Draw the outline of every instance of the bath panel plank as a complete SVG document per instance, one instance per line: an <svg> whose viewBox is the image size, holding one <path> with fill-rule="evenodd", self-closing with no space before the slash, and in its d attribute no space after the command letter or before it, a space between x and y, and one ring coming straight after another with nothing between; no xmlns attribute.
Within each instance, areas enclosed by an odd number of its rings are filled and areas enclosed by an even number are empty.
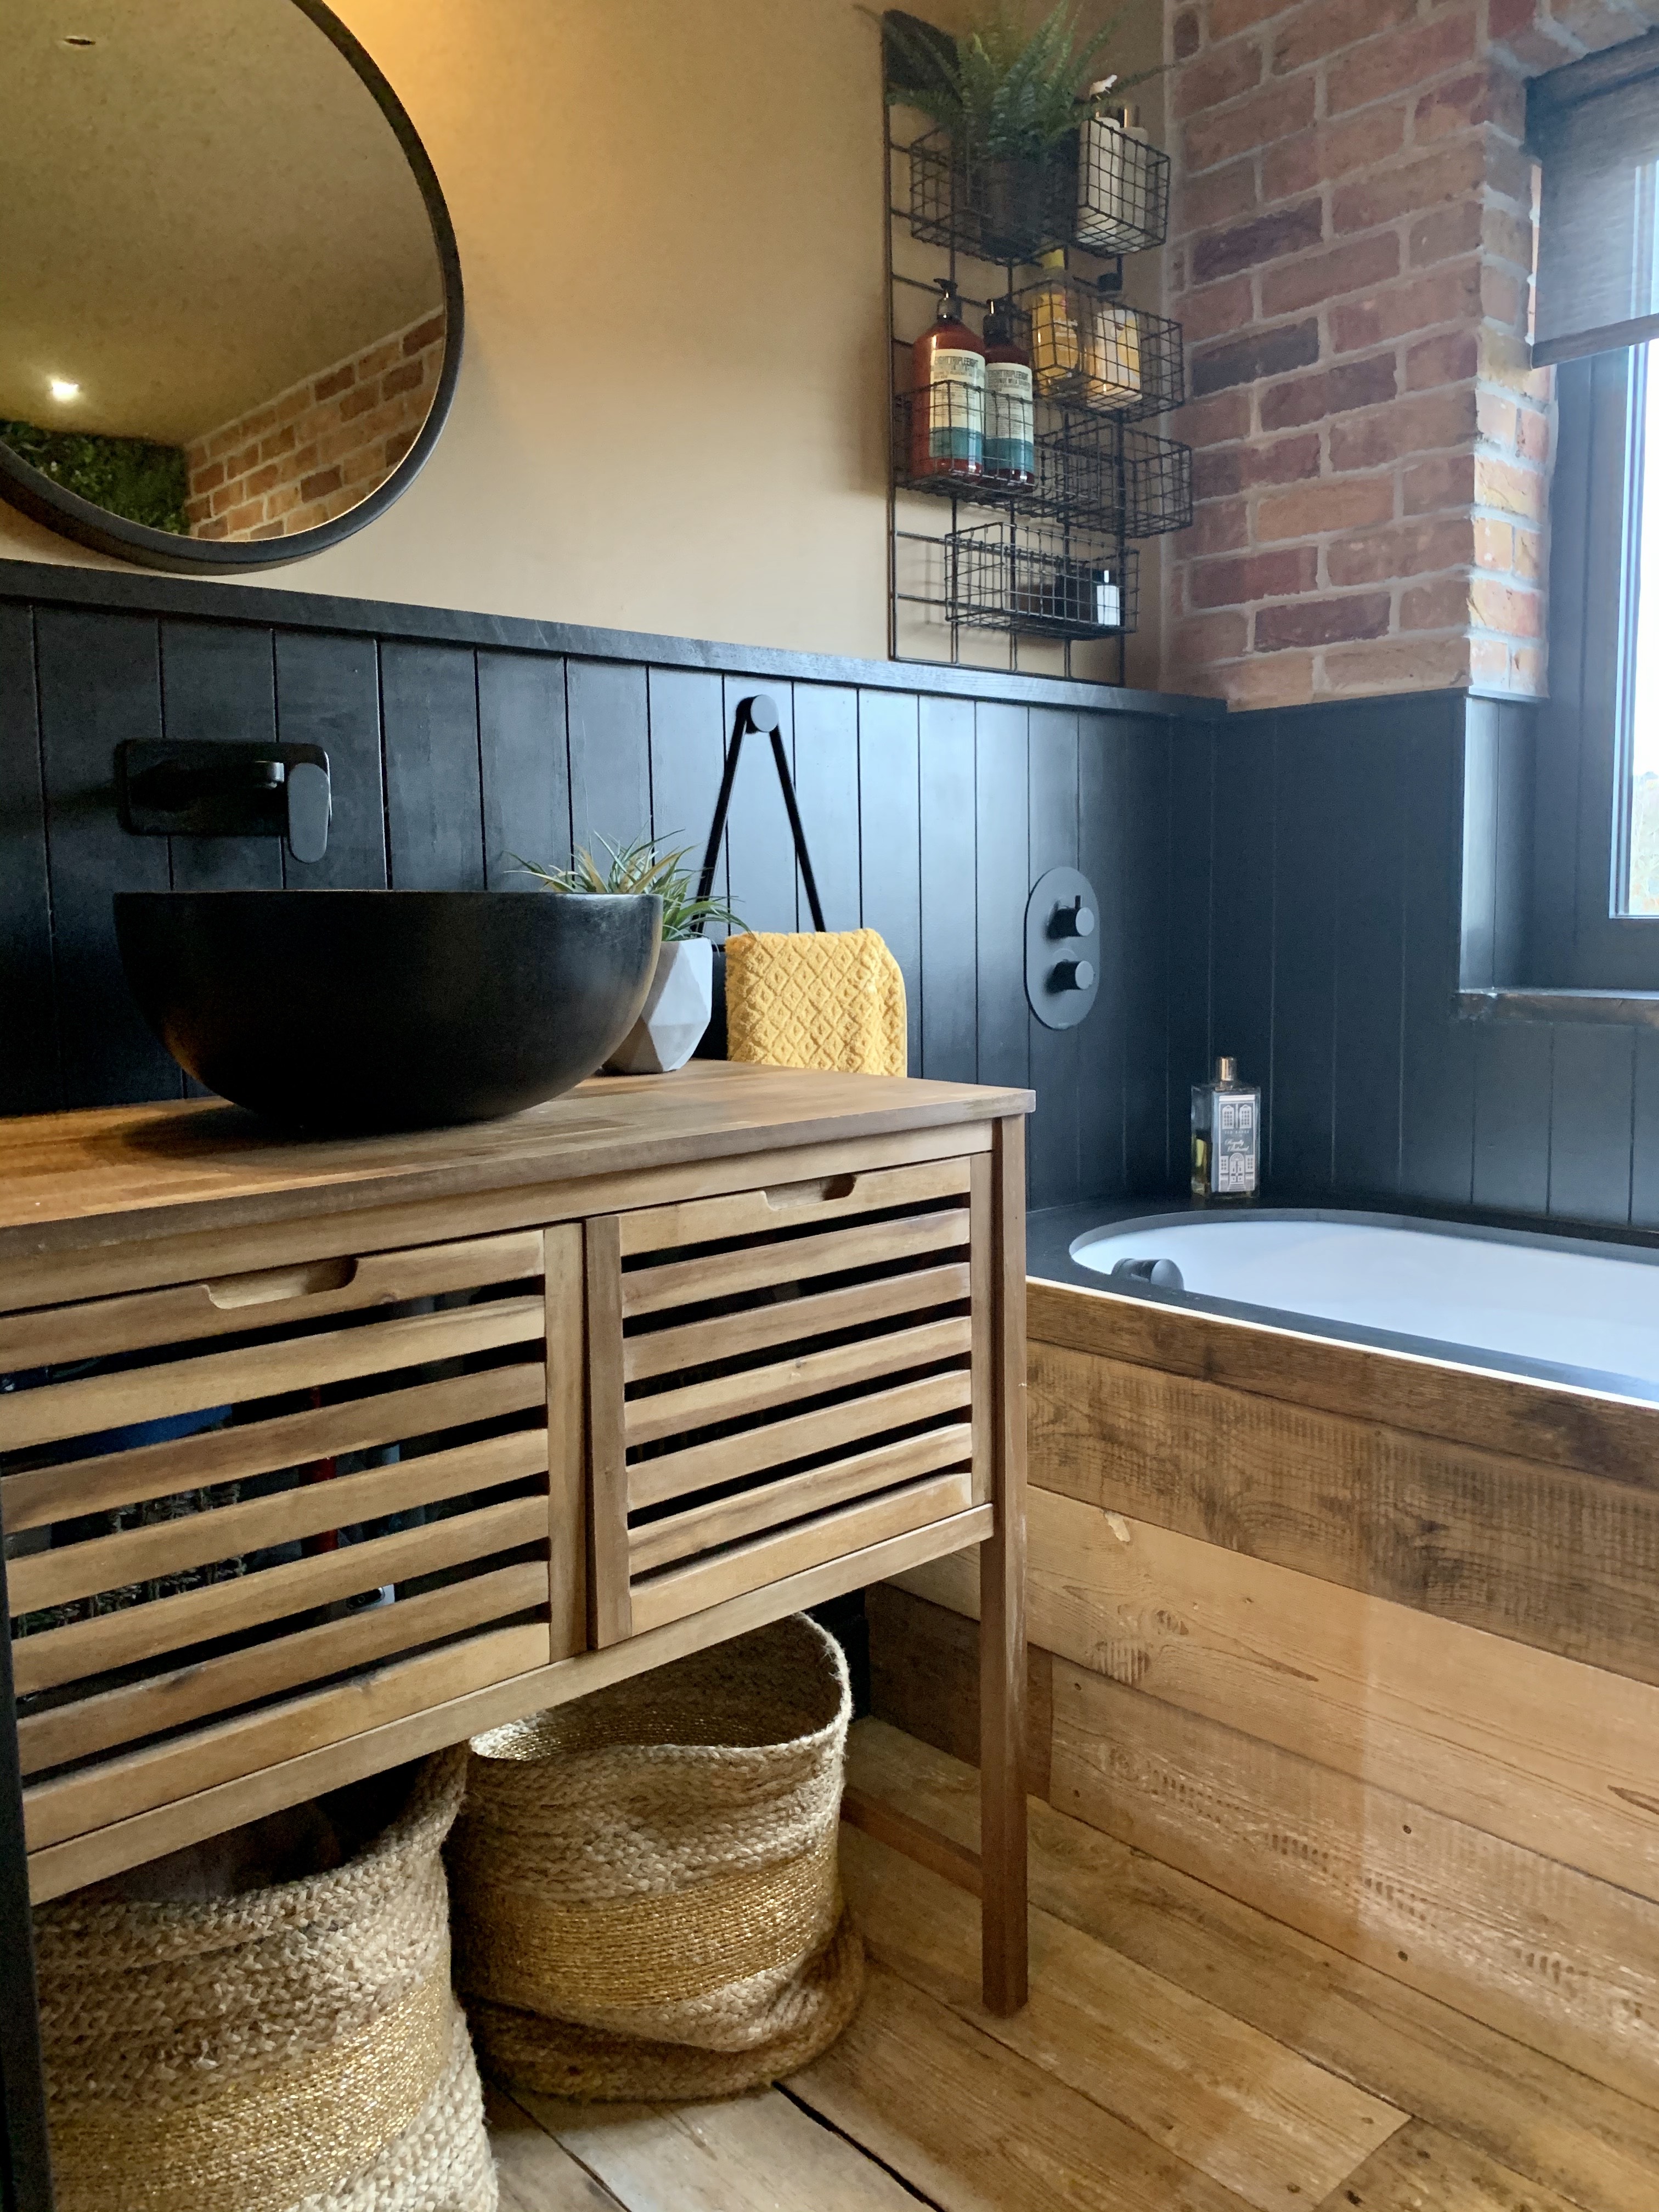
<svg viewBox="0 0 1659 2212"><path fill-rule="evenodd" d="M973 1081L976 1068L975 763L972 702L923 697L920 709L920 798L921 929L923 977L923 1062L920 1072L937 1079Z"/></svg>
<svg viewBox="0 0 1659 2212"><path fill-rule="evenodd" d="M976 1769L981 1756L977 1574L971 1560L966 1564L974 1603L957 1611L909 1595L908 1585L879 1584L866 1593L870 1636L872 1711L878 1718ZM1032 1798L1048 1798L1052 1723L1052 1654L1033 1641L1027 1648L1027 1788Z"/></svg>
<svg viewBox="0 0 1659 2212"><path fill-rule="evenodd" d="M35 614L39 701L62 1066L62 1106L70 1109L120 1100L179 1100L185 1082L178 1066L152 1034L125 981L115 939L111 895L120 890L164 891L170 888L167 840L125 834L116 815L112 762L117 744L161 736L158 624L154 619L45 606Z"/></svg>
<svg viewBox="0 0 1659 2212"><path fill-rule="evenodd" d="M480 890L485 887L483 824L477 730L477 671L471 649L400 640L382 644L380 653L391 887L398 890Z"/></svg>
<svg viewBox="0 0 1659 2212"><path fill-rule="evenodd" d="M1659 2106L1659 1911L1652 1904L1219 1724L1185 1714L1062 1660L1055 1662L1053 1790L1056 1805L1324 1942L1638 2100Z"/></svg>
<svg viewBox="0 0 1659 2212"><path fill-rule="evenodd" d="M1131 2125L876 1962L862 2008L841 2040L787 2085L792 2096L859 2142L942 2212L1054 2212L1057 2204L1094 2212L1239 2212L1247 2202Z"/></svg>
<svg viewBox="0 0 1659 2212"><path fill-rule="evenodd" d="M569 2104L522 2089L513 2094L526 2110L611 2193L593 2199L599 2206L617 2201L630 2212L915 2212L915 2200L897 2181L775 2087L730 2100L674 2106Z"/></svg>
<svg viewBox="0 0 1659 2212"><path fill-rule="evenodd" d="M538 880L517 863L519 859L562 867L570 858L569 776L563 662L555 659L486 650L477 654L478 724L483 795L485 878L489 890L536 892Z"/></svg>
<svg viewBox="0 0 1659 2212"><path fill-rule="evenodd" d="M1477 1024L1474 1046L1476 1081L1474 1197L1478 1206L1542 1213L1547 1210L1549 1186L1551 1067L1555 1030L1553 1024L1503 1021Z"/></svg>
<svg viewBox="0 0 1659 2212"><path fill-rule="evenodd" d="M1275 1190L1328 1198L1334 1181L1338 930L1347 890L1340 860L1339 779L1332 766L1333 732L1317 713L1279 716L1276 749L1273 967L1273 1055L1264 1100L1268 1148L1265 1172Z"/></svg>
<svg viewBox="0 0 1659 2212"><path fill-rule="evenodd" d="M484 2106L491 2151L496 2162L501 2212L630 2212L504 2091L486 2084Z"/></svg>
<svg viewBox="0 0 1659 2212"><path fill-rule="evenodd" d="M386 808L380 731L380 670L376 641L368 636L279 629L274 635L277 738L282 744L319 744L328 754L332 806L327 847L321 862L302 866L284 859L289 884L299 888L383 889L386 887Z"/></svg>
<svg viewBox="0 0 1659 2212"><path fill-rule="evenodd" d="M975 707L975 836L978 860L977 913L977 1080L1024 1085L1030 1075L1030 1023L1024 988L1024 915L1028 892L1029 795L1027 773L1028 709L1010 704L981 702Z"/></svg>
<svg viewBox="0 0 1659 2212"><path fill-rule="evenodd" d="M848 687L804 683L794 687L794 778L816 881L830 930L850 930L860 927L861 908L859 827L859 774L856 692ZM810 905L798 884L798 927L811 927Z"/></svg>
<svg viewBox="0 0 1659 2212"><path fill-rule="evenodd" d="M567 699L573 843L590 848L604 865L601 839L619 846L647 833L651 820L647 673L642 666L571 659L567 663Z"/></svg>
<svg viewBox="0 0 1659 2212"><path fill-rule="evenodd" d="M1036 1344L1031 1360L1030 1437L1034 1485L1334 1583L1644 1682L1659 1681L1659 1495L1635 1486L1217 1386ZM1642 1409L1650 1439L1656 1416Z"/></svg>
<svg viewBox="0 0 1659 2212"><path fill-rule="evenodd" d="M1549 1212L1570 1220L1622 1223L1630 1219L1634 1031L1620 1026L1565 1024L1555 1025L1551 1100Z"/></svg>
<svg viewBox="0 0 1659 2212"><path fill-rule="evenodd" d="M1654 2173L1659 2171L1659 2113L1210 1886L1034 1800L1031 1808L1033 1903L1039 1908L1389 2103L1483 2151L1489 2159L1589 2212L1652 2212ZM862 1792L962 1844L977 1831L977 1778L971 1768L873 1719L856 1724L849 1740L848 1778ZM921 1601L892 1591L896 1604L932 1613ZM1338 2190L1334 2212L1350 2212Z"/></svg>
<svg viewBox="0 0 1659 2212"><path fill-rule="evenodd" d="M1033 1206L1064 1203L1080 1190L1079 1071L1081 1060L1079 1029L1051 1030L1031 1016L1030 1020L1030 1080L1038 1101L1029 1127L1030 1201ZM1075 714L1047 708L1030 710L1030 765L1029 888L1051 868L1080 866L1079 717Z"/></svg>
<svg viewBox="0 0 1659 2212"><path fill-rule="evenodd" d="M1403 2124L1407 2115L1277 2045L1262 2033L1041 1911L1032 1913L1033 1986L1029 2007L1011 2019L991 2019L978 2006L977 1916L969 1894L866 1836L843 1832L841 1860L850 1905L871 1954L907 1982L1232 2191L1261 2212L1276 2212L1294 2197L1314 2205Z"/></svg>
<svg viewBox="0 0 1659 2212"><path fill-rule="evenodd" d="M720 789L727 727L721 680L714 671L651 669L647 670L652 836L668 849L686 848L684 865L695 872L700 867ZM719 859L712 896L723 900L727 896L728 830ZM713 926L707 933L718 941L727 933L723 926Z"/></svg>
<svg viewBox="0 0 1659 2212"><path fill-rule="evenodd" d="M160 623L163 737L168 740L275 744L277 736L272 633L269 629L173 619ZM169 848L173 888L182 890L276 889L283 884L284 848L276 837L170 838Z"/></svg>
<svg viewBox="0 0 1659 2212"><path fill-rule="evenodd" d="M1576 2212L1566 2199L1507 2169L1467 2144L1419 2124L1413 2124L1395 2136L1319 2206L1319 2212Z"/></svg>
<svg viewBox="0 0 1659 2212"><path fill-rule="evenodd" d="M769 738L751 733L744 739L728 814L727 847L734 906L748 929L786 933L812 927L809 910L797 904L797 864L785 800ZM723 724L728 740L738 702L744 697L764 693L777 706L786 757L793 775L793 686L773 680L729 675L724 678ZM813 833L810 821L805 823L811 853ZM697 827L706 838L707 823Z"/></svg>
<svg viewBox="0 0 1659 2212"><path fill-rule="evenodd" d="M1344 1194L1393 1194L1399 1186L1405 867L1404 794L1401 781L1397 709L1382 705L1361 715L1340 740L1343 769L1336 798L1332 854L1336 871L1333 1068L1331 1101L1334 1186Z"/></svg>
<svg viewBox="0 0 1659 2212"><path fill-rule="evenodd" d="M1456 1020L1451 1008L1457 981L1461 911L1463 702L1445 698L1421 702L1401 769L1407 798L1405 895L1404 1006L1401 1188L1420 1199L1467 1205L1472 1196L1474 1144L1474 1024Z"/></svg>
<svg viewBox="0 0 1659 2212"><path fill-rule="evenodd" d="M1034 1644L1168 1705L1226 1724L1648 1898L1659 1900L1659 1690L1390 1603L1046 1492L1032 1491L1030 1512L1029 1628ZM906 1590L971 1617L978 1605L971 1561L940 1559L903 1577Z"/></svg>
<svg viewBox="0 0 1659 2212"><path fill-rule="evenodd" d="M922 967L920 862L919 703L916 697L865 690L859 693L859 757L863 922L881 933L904 974L907 997L908 1072L916 1076L921 1069L924 975Z"/></svg>
<svg viewBox="0 0 1659 2212"><path fill-rule="evenodd" d="M3 1016L0 1016L0 1115L51 1112L61 1103L52 939L52 915L35 676L33 621L28 608L0 605L0 940L6 947L7 981Z"/></svg>

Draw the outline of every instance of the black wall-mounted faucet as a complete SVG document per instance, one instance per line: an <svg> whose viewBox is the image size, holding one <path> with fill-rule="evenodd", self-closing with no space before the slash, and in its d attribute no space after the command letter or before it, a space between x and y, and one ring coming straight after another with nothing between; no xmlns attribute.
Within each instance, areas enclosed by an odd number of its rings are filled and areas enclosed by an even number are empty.
<svg viewBox="0 0 1659 2212"><path fill-rule="evenodd" d="M311 744L270 745L186 741L179 743L132 740L118 746L115 759L118 809L124 829L136 835L200 836L270 836L283 838L295 861L315 864L325 856L331 814L331 789L327 754Z"/></svg>

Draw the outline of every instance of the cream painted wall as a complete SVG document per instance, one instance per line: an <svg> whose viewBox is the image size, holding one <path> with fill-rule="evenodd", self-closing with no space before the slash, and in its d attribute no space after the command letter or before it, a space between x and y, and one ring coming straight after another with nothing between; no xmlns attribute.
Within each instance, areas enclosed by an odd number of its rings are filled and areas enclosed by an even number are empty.
<svg viewBox="0 0 1659 2212"><path fill-rule="evenodd" d="M439 170L458 234L467 291L466 357L450 422L422 476L387 515L335 550L251 580L260 585L874 657L885 654L885 314L878 27L854 0L334 0L403 98ZM0 556L103 563L0 506ZM1155 45L1160 27L1151 8L1134 44ZM954 4L923 11L947 21L963 12Z"/></svg>

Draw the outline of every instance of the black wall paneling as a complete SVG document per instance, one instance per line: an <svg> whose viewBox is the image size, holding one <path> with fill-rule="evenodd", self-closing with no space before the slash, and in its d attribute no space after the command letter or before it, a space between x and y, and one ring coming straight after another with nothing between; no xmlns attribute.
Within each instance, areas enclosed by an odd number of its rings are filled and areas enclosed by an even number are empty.
<svg viewBox="0 0 1659 2212"><path fill-rule="evenodd" d="M1166 1163L1171 732L1179 714L1201 721L1212 707L986 672L981 698L967 672L851 663L179 582L0 563L0 1111L21 1112L180 1096L181 1079L136 1012L120 975L108 904L112 890L184 884L535 890L514 858L563 864L574 847L653 834L702 849L738 698L760 689L776 697L828 922L880 930L906 973L912 1069L945 1079L1035 1085L1030 1181L1038 1203L1164 1188ZM122 738L167 736L317 741L330 752L336 807L326 858L313 869L288 862L277 841L169 842L127 836L113 814L112 751ZM1023 913L1036 875L1062 860L1088 872L1102 899L1101 995L1088 1022L1066 1034L1043 1030L1028 1013L1023 981ZM769 750L750 744L737 777L719 884L750 927L791 930L809 921Z"/></svg>

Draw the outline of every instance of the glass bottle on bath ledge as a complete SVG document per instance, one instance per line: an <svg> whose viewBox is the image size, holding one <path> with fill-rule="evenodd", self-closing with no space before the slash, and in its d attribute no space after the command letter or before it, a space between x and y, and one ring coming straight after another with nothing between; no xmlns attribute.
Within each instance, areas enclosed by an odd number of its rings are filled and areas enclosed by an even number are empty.
<svg viewBox="0 0 1659 2212"><path fill-rule="evenodd" d="M1192 1195L1210 1204L1252 1203L1258 1190L1261 1119L1260 1088L1239 1083L1235 1060L1225 1055L1218 1060L1214 1079L1192 1088Z"/></svg>

